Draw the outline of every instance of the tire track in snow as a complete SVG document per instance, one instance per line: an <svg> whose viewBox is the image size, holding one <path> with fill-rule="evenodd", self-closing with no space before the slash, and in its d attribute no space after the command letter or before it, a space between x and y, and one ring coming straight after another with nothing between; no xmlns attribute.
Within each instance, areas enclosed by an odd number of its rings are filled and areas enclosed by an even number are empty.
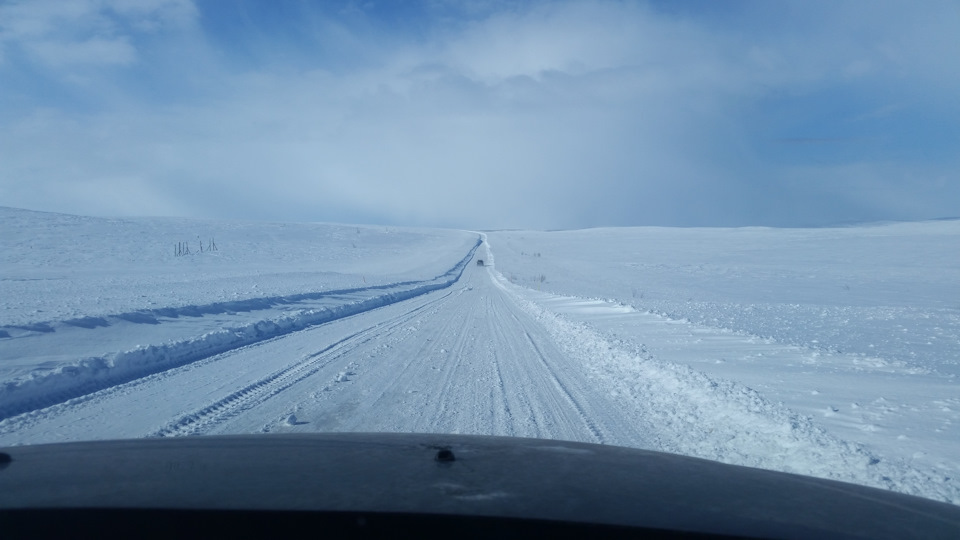
<svg viewBox="0 0 960 540"><path fill-rule="evenodd" d="M515 325L523 329L528 348L532 349L545 377L543 384L557 391L548 393L561 397L555 401L556 410L571 410L586 429L585 434L592 437L594 442L651 449L656 448L656 431L647 420L622 407L611 395L610 387L594 376L591 358L572 353L558 337L552 328L544 325L537 313L524 306L526 302L505 286L505 280L493 267L488 272L489 280L502 295L503 301L514 309L507 310ZM584 432L574 430L572 423L569 427L572 432ZM549 347L552 351L544 351L542 347Z"/></svg>
<svg viewBox="0 0 960 540"><path fill-rule="evenodd" d="M509 338L504 330L502 315L492 298L488 302L488 309L493 315L488 319L490 332L495 336L494 343L498 346L506 346L507 350L500 353L494 351L495 366L501 387L501 397L505 406L511 413L508 418L510 422L511 431L521 436L544 438L547 422L539 408L535 407L527 397L528 393L524 379L529 379L528 373L523 372L524 377L515 376L505 381L503 375L504 363L508 367L513 366L516 371L517 361L521 356L515 345L515 341ZM507 392L507 384L516 385L519 391L513 392ZM517 406L510 407L511 395ZM518 425L524 418L529 422L523 425ZM501 357L506 357L505 361L501 363ZM527 429L533 430L531 434ZM519 412L514 415L513 411Z"/></svg>
<svg viewBox="0 0 960 540"><path fill-rule="evenodd" d="M470 334L468 326L470 320L462 315L457 317L450 317L440 331L440 335L450 335L450 330L455 320L459 323L453 334L455 338L453 343L447 348L442 348L440 354L444 356L440 386L440 391L437 408L430 423L434 426L457 424L454 420L458 412L465 409L457 398L464 396L463 388L467 377L460 374L469 370L464 365L466 338Z"/></svg>
<svg viewBox="0 0 960 540"><path fill-rule="evenodd" d="M497 380L497 388L493 392L495 396L492 401L499 403L500 406L493 409L494 413L494 424L504 427L505 435L511 436L515 436L515 430L513 426L514 419L507 396L501 368L498 360L494 356L494 368ZM496 411L502 411L502 418L499 422L496 420L497 416Z"/></svg>
<svg viewBox="0 0 960 540"><path fill-rule="evenodd" d="M453 292L449 292L438 298L404 313L388 321L371 326L337 341L305 359L285 367L242 388L210 404L182 416L148 435L150 437L166 437L198 434L209 430L218 424L266 401L294 385L312 376L331 363L373 339L381 338L392 333L395 329L407 323L422 311L448 298Z"/></svg>
<svg viewBox="0 0 960 540"><path fill-rule="evenodd" d="M563 396L547 369L534 358L538 351L528 343L532 338L547 362L557 370L568 364L555 347L544 341L544 332L491 284L486 270L480 269L466 276L467 284L446 301L427 310L416 321L418 332L399 332L394 338L382 333L377 346L358 349L353 355L359 363L358 373L349 383L335 386L334 392L317 392L312 381L287 390L284 400L277 399L209 433L245 432L255 424L266 429L297 432L320 430L365 431L445 432L521 436L586 441L605 440L607 424L593 426L599 437L590 428L583 415L590 411L616 412L603 404L603 397L584 403L580 385L566 378L581 375L577 369L555 373L584 414ZM292 410L303 424L283 423Z"/></svg>
<svg viewBox="0 0 960 540"><path fill-rule="evenodd" d="M547 355L530 332L537 332L536 322L517 316L525 316L503 291L491 288L490 314L490 330L496 337L495 342L508 348L506 366L510 368L513 376L505 382L501 354L495 355L494 369L503 402L509 411L514 425L522 417L515 413L518 407L510 408L511 397L519 405L519 410L527 411L526 417L534 434L521 432L520 435L544 438L555 438L604 443L608 440L603 431L586 412L585 408L562 381L552 364L563 356L558 349ZM508 383L520 391L507 391ZM535 358L537 362L533 365L524 362Z"/></svg>
<svg viewBox="0 0 960 540"><path fill-rule="evenodd" d="M290 336L281 336L188 364L88 394L48 407L31 411L0 421L0 436L22 433L32 428L47 425L54 425L66 422L60 417L73 415L80 409L94 411L111 407L110 403L118 398L134 395L152 387L168 384L167 379L172 380L195 371L201 371L216 364L228 356L241 354L254 350L266 348ZM383 328L393 322L398 322L388 328L392 329L418 315L424 310L448 297L450 291L411 310L406 311L392 319L379 323L338 341L344 341L349 338L364 333L376 333L376 328ZM237 391L227 396L250 398L249 387L256 387L257 382L243 387L249 392ZM195 412L210 408L212 404L195 409ZM141 431L127 436L146 436ZM269 376L261 378L258 382L279 374L275 372ZM91 412L86 415L91 418L97 412ZM151 434L159 437L158 431ZM245 394L242 396L234 396L234 394Z"/></svg>
<svg viewBox="0 0 960 540"><path fill-rule="evenodd" d="M252 348L265 346L282 338L276 337L259 343L238 348L229 352L204 358L200 360L119 384L63 401L47 407L36 409L0 420L0 435L11 434L44 423L48 423L66 413L74 411L79 407L97 407L120 395L129 395L138 391L140 387L156 384L179 374L202 368L214 363L227 354L237 354Z"/></svg>
<svg viewBox="0 0 960 540"><path fill-rule="evenodd" d="M469 313L458 300L470 287L456 289L443 303L437 303L417 317L414 331L407 331L410 326L399 328L394 333L384 332L377 337L379 345L357 350L351 359L358 371L348 384L335 386L336 392L316 392L303 385L288 392L286 410L295 409L298 418L307 420L299 430L439 432L444 431L469 431L474 428L468 423L474 416L464 416L464 412L473 412L474 408L462 406L462 398L471 394L470 389L462 384L461 378L469 379L472 363L468 362L460 368L457 350L465 351L473 334L464 331L463 314ZM276 429L288 430L292 427L276 420L285 414L275 402L254 413L267 422L262 429L269 431ZM241 432L249 427L249 422L239 421L216 433ZM462 345L449 344L449 336L463 336Z"/></svg>
<svg viewBox="0 0 960 540"><path fill-rule="evenodd" d="M595 442L601 444L605 444L607 439L595 423L585 412L583 408L579 402L571 393L556 374L554 369L550 366L540 349L536 344L528 332L524 331L524 335L529 343L536 353L536 357L552 381L555 387L561 394L566 402L575 410L577 414L592 434Z"/></svg>
<svg viewBox="0 0 960 540"><path fill-rule="evenodd" d="M437 400L437 406L433 411L429 421L430 426L438 426L446 416L447 407L451 386L452 376L459 366L459 355L450 355L454 356L452 365L448 358L441 358L442 365L438 368L440 371L440 381L439 386L441 391ZM439 328L439 335L447 335L454 321L454 317L446 318L444 325ZM451 351L447 351L445 347L441 347L438 352L441 356L446 357Z"/></svg>

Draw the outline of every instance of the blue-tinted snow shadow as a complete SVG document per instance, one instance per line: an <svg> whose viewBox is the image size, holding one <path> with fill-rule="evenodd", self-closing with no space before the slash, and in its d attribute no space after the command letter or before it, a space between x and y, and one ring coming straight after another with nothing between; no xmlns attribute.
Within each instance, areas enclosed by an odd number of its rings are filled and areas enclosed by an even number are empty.
<svg viewBox="0 0 960 540"><path fill-rule="evenodd" d="M46 323L32 323L34 324L21 325L17 325L9 326L9 328L14 328L22 330L43 333L51 333L56 331L50 324Z"/></svg>
<svg viewBox="0 0 960 540"><path fill-rule="evenodd" d="M114 316L117 318L127 322L139 324L147 324L156 325L161 323L153 314L138 312L131 312L129 313L124 313Z"/></svg>
<svg viewBox="0 0 960 540"><path fill-rule="evenodd" d="M64 321L64 324L83 328L92 329L99 327L105 327L109 326L109 322L105 319L101 317L88 317L90 316Z"/></svg>

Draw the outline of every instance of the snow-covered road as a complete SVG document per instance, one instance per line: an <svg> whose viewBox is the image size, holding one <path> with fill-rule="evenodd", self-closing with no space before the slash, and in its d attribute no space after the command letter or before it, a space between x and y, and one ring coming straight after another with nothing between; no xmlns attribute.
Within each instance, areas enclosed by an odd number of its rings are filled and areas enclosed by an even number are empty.
<svg viewBox="0 0 960 540"><path fill-rule="evenodd" d="M463 433L539 437L653 448L641 418L632 417L603 393L594 391L584 367L560 351L544 327L518 306L514 297L494 280L493 268L468 265L459 282L445 289L233 350L4 420L0 425L0 445L105 438L278 431L381 431Z"/></svg>
<svg viewBox="0 0 960 540"><path fill-rule="evenodd" d="M863 484L960 504L956 339L959 318L947 299L956 297L955 261L939 247L960 233L954 223L912 224L833 231L728 230L680 231L658 229L489 233L478 246L478 233L311 224L289 225L142 219L121 222L0 209L8 234L0 238L0 256L0 446L99 439L269 432L428 432L536 437L629 446ZM215 231L221 250L174 258L164 246L187 226ZM860 266L833 262L853 248L864 250ZM97 251L91 240L73 241L84 230L84 237L130 249ZM134 241L147 233L159 239L143 248ZM910 286L887 287L886 276L894 276Z"/></svg>

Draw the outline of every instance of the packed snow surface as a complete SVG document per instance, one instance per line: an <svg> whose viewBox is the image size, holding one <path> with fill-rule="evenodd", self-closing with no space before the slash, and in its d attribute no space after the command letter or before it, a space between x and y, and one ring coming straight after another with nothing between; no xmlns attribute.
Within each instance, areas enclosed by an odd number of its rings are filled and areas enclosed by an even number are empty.
<svg viewBox="0 0 960 540"><path fill-rule="evenodd" d="M101 219L0 208L0 445L131 437L293 431L389 431L508 435L586 441L668 451L734 463L861 483L960 504L960 391L960 241L960 222L949 221L816 229L689 229L645 228L547 232L524 231L474 232L324 224L282 224L150 218Z"/></svg>

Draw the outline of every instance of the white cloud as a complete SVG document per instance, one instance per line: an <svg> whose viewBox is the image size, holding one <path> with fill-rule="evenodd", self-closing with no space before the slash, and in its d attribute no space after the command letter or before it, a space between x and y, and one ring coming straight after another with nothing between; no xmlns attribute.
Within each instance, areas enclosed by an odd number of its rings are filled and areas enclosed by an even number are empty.
<svg viewBox="0 0 960 540"><path fill-rule="evenodd" d="M910 58L932 53L924 47L911 48L894 24L898 13L852 25L855 10L819 7L794 25L749 35L754 20L739 27L660 13L641 4L595 1L538 4L528 9L492 9L480 2L477 18L415 37L373 35L330 17L319 19L318 58L327 46L344 55L337 67L311 62L310 50L296 49L298 61L276 62L293 45L281 39L266 44L271 62L240 61L202 39L168 45L179 52L169 65L155 66L154 84L170 84L151 98L128 92L111 78L97 113L73 114L69 110L17 115L0 136L0 188L33 208L61 191L56 185L119 187L96 208L115 206L124 213L165 211L212 216L350 220L350 215L375 216L382 221L475 227L556 227L630 223L735 224L761 218L785 223L806 211L799 203L780 213L775 199L802 187L798 201L814 202L826 184L800 181L796 168L782 167L753 146L754 131L772 116L796 114L767 105L863 80L886 91L905 80L898 70L910 69ZM199 16L190 2L97 2L95 11L79 9L73 20L86 22L66 40L54 36L60 20L47 13L13 26L19 42L46 65L68 70L97 63L120 66L139 61L135 31L155 31L154 24L191 25ZM922 212L925 196L902 197L911 168L903 163L897 176L877 176L884 166L856 158L857 167L808 167L803 172L831 178L857 176L843 196L853 200L871 184L881 191L860 202L874 211ZM849 119L850 124L903 113L902 105L877 100ZM943 75L945 59L917 60L922 77L941 90L953 76ZM929 44L950 44L949 25L939 25ZM943 168L957 166L940 162L915 173L943 177ZM775 133L779 137L831 137L831 133ZM27 177L37 189L9 187ZM910 23L911 32L929 31L929 26ZM940 212L945 204L927 204Z"/></svg>
<svg viewBox="0 0 960 540"><path fill-rule="evenodd" d="M151 32L165 26L179 27L191 24L197 18L197 12L191 0L29 0L0 5L0 51L7 57L11 50L22 50L32 59L49 68L60 70L76 67L106 65L129 65L136 61L137 55L131 31Z"/></svg>

